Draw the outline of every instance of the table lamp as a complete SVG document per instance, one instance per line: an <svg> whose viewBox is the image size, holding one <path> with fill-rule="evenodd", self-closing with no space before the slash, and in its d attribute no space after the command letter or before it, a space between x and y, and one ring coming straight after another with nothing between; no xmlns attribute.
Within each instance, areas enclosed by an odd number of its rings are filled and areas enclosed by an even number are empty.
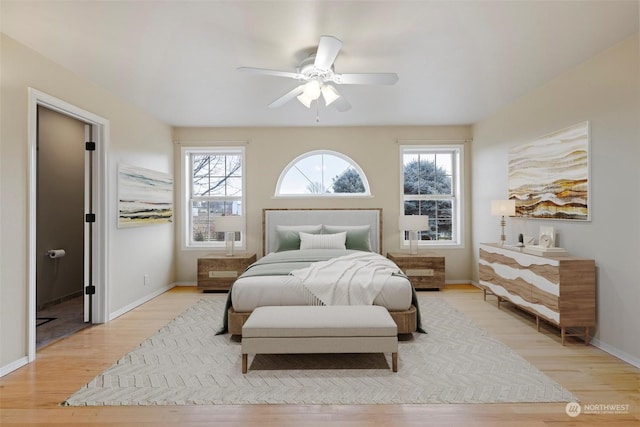
<svg viewBox="0 0 640 427"><path fill-rule="evenodd" d="M223 216L216 216L214 219L215 232L225 232L225 236L226 256L233 256L234 252L235 233L242 231L244 219L242 216L234 215L227 215Z"/></svg>
<svg viewBox="0 0 640 427"><path fill-rule="evenodd" d="M400 231L409 231L410 249L410 254L414 255L417 254L418 244L418 231L429 230L429 217L425 215L401 215L399 218L399 227Z"/></svg>
<svg viewBox="0 0 640 427"><path fill-rule="evenodd" d="M506 223L505 216L511 216L515 215L515 200L491 200L491 216L501 216L501 230L500 245L503 246L506 240L505 229Z"/></svg>

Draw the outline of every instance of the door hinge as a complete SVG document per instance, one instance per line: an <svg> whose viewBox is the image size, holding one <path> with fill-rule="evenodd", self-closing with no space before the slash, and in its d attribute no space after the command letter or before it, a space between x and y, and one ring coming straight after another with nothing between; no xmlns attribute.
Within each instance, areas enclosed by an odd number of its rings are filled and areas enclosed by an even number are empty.
<svg viewBox="0 0 640 427"><path fill-rule="evenodd" d="M93 295L96 293L96 289L94 285L90 285L85 287L85 294L88 295Z"/></svg>
<svg viewBox="0 0 640 427"><path fill-rule="evenodd" d="M85 149L88 151L95 151L96 149L96 143L92 141L90 141L85 143Z"/></svg>
<svg viewBox="0 0 640 427"><path fill-rule="evenodd" d="M90 223L95 223L96 219L96 215L92 213L85 215L85 222Z"/></svg>

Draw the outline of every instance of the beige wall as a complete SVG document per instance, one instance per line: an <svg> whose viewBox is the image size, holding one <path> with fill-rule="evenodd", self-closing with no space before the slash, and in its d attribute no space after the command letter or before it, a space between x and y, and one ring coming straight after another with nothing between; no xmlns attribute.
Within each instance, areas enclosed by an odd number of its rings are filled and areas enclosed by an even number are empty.
<svg viewBox="0 0 640 427"><path fill-rule="evenodd" d="M246 189L248 250L262 254L262 208L339 207L378 207L383 209L383 253L398 249L400 236L397 229L400 201L400 168L398 140L435 140L430 143L444 144L443 141L466 140L470 138L470 126L452 126L448 127L385 127L313 128L308 127L292 128L178 128L174 130L174 139L179 141L176 145L176 181L180 188L179 157L180 145L202 144L207 142L228 145L225 141L246 141ZM277 199L273 197L279 175L291 160L306 152L320 149L334 150L347 155L362 168L368 179L373 197L369 198L335 198L323 199L295 198ZM466 246L462 248L437 250L446 256L446 279L450 281L466 281L470 279L469 209L465 208L464 233ZM195 283L197 257L210 251L182 250L181 235L177 234L177 281ZM466 159L466 177L468 181L470 174L470 159ZM465 154L470 151L466 143ZM177 187L176 195L182 194Z"/></svg>
<svg viewBox="0 0 640 427"><path fill-rule="evenodd" d="M27 113L28 87L32 87L111 121L108 157L108 199L107 214L109 246L106 250L110 267L108 272L110 293L109 308L111 313L121 310L170 285L174 280L174 226L168 225L122 230L116 228L117 165L121 162L166 172L173 172L173 147L170 127L95 85L62 68L2 33L0 40L0 106L1 110L0 149L0 286L0 371L22 364L27 354L27 294L28 290L27 267L28 193L27 188L28 166ZM150 284L146 287L143 282L143 274L150 274Z"/></svg>
<svg viewBox="0 0 640 427"><path fill-rule="evenodd" d="M473 219L474 273L477 280L477 247L479 243L496 241L500 233L498 219L489 215L490 200L507 196L507 163L509 147L582 121L590 122L591 210L592 221L588 222L509 219L507 234L512 241L519 232L536 235L540 225L554 226L564 247L573 255L597 260L597 327L595 344L640 366L640 317L637 313L640 302L640 227L638 217L640 210L640 167L640 119L639 44L637 34L607 50L520 99L501 111L475 125L473 129Z"/></svg>

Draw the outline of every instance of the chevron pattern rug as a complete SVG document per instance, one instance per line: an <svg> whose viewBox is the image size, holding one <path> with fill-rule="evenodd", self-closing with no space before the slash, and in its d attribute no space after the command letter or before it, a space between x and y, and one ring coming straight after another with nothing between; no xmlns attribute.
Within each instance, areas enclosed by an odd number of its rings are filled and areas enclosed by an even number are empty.
<svg viewBox="0 0 640 427"><path fill-rule="evenodd" d="M393 404L559 402L578 401L576 397L475 324L471 320L444 301L430 295L420 295L422 319L428 334L414 334L412 339L399 342L399 372L390 371L390 356L381 354L291 355L259 355L249 359L249 373L242 375L240 344L226 335L215 336L213 332L220 326L225 302L219 298L199 301L69 398L62 404L72 406L127 405L293 404Z"/></svg>

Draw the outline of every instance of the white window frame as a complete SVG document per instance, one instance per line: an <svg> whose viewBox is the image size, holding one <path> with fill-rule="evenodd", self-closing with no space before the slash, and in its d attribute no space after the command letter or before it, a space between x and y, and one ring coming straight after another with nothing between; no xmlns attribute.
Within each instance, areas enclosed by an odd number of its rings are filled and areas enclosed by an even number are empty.
<svg viewBox="0 0 640 427"><path fill-rule="evenodd" d="M278 179L274 196L276 198L291 198L295 197L306 198L312 197L315 198L320 197L324 198L329 197L351 197L363 198L372 197L369 184L366 175L360 166L351 158L339 152L328 150L314 150L302 154L293 159L282 171ZM364 193L281 193L281 186L283 181L288 173L296 164L302 160L317 155L331 155L339 158L350 164L351 167L356 170L360 177L364 187Z"/></svg>
<svg viewBox="0 0 640 427"><path fill-rule="evenodd" d="M444 240L418 240L418 247L427 248L460 248L464 247L464 185L464 144L458 144L434 145L429 144L399 145L400 183L399 193L400 195L400 215L404 214L404 204L406 200L451 200L452 204L452 240L448 241ZM452 167L452 195L435 195L405 196L404 191L404 154L411 154L414 153L426 154L449 153L455 154ZM406 233L400 232L400 247L403 249L409 249L409 240L404 238Z"/></svg>
<svg viewBox="0 0 640 427"><path fill-rule="evenodd" d="M215 242L216 241L198 242L192 241L192 224L193 218L191 209L192 178L192 169L191 154L198 154L221 155L240 155L242 164L241 167L241 176L242 194L241 198L242 216L246 217L246 170L245 166L246 162L245 148L236 146L185 146L181 148L181 160L182 192L183 196L181 201L182 203L183 222L182 231L182 248L186 250L219 249L225 249L225 241ZM235 241L235 249L241 251L246 250L246 220L240 232L240 239ZM212 197L206 199L217 200L225 199L224 197Z"/></svg>

